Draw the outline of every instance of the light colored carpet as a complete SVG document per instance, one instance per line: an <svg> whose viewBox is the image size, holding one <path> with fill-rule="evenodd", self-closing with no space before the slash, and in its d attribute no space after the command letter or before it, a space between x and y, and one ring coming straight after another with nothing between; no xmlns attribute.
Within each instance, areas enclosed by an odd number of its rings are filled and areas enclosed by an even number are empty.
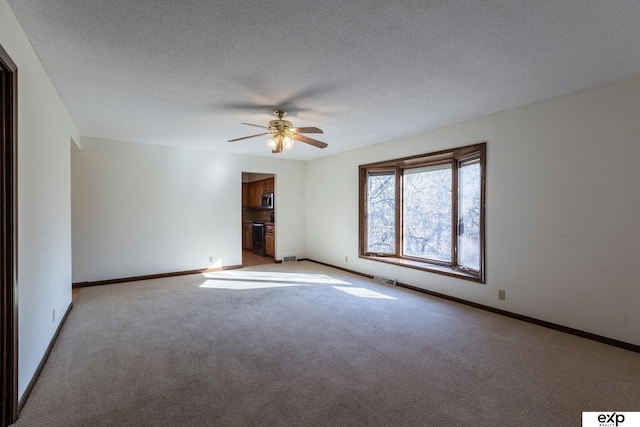
<svg viewBox="0 0 640 427"><path fill-rule="evenodd" d="M397 287L392 287L310 262L275 264L205 275L195 275L87 288L83 288L16 426L303 426L307 425L358 426L580 426L582 411L640 411L640 354L605 345Z"/></svg>

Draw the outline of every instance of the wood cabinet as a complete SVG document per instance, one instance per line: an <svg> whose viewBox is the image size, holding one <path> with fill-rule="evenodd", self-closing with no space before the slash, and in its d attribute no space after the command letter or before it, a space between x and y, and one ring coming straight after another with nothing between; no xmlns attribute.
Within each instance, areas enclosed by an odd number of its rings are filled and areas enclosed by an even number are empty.
<svg viewBox="0 0 640 427"><path fill-rule="evenodd" d="M261 207L262 186L257 183L259 182L253 182L248 184L247 199L248 207L253 208L257 208Z"/></svg>
<svg viewBox="0 0 640 427"><path fill-rule="evenodd" d="M243 207L256 208L262 208L262 195L265 193L274 192L274 178L268 178L270 179L261 180L243 184Z"/></svg>
<svg viewBox="0 0 640 427"><path fill-rule="evenodd" d="M265 239L266 255L273 257L275 256L275 240L274 236L275 232L275 226L271 224L266 224L265 235Z"/></svg>
<svg viewBox="0 0 640 427"><path fill-rule="evenodd" d="M244 208L249 206L248 201L248 191L249 184L247 183L242 183L242 207Z"/></svg>
<svg viewBox="0 0 640 427"><path fill-rule="evenodd" d="M263 181L263 192L266 193L270 193L274 192L274 178L270 178Z"/></svg>
<svg viewBox="0 0 640 427"><path fill-rule="evenodd" d="M243 248L251 250L252 248L252 226L251 222L243 222L242 246Z"/></svg>
<svg viewBox="0 0 640 427"><path fill-rule="evenodd" d="M260 208L262 205L262 200L263 186L261 181L257 181L250 184L250 206L256 208Z"/></svg>

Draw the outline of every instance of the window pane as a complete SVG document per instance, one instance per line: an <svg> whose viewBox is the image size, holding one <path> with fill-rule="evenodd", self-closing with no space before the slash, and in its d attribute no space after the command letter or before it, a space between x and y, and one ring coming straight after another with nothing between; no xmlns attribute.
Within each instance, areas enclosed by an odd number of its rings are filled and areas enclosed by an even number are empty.
<svg viewBox="0 0 640 427"><path fill-rule="evenodd" d="M367 175L367 252L382 253L395 253L396 243L395 226L396 215L395 210L396 200L395 189L396 191L395 171L386 171L382 172L369 172Z"/></svg>
<svg viewBox="0 0 640 427"><path fill-rule="evenodd" d="M409 169L405 169L403 177L403 198L404 202L403 215L403 254L405 255L447 262L451 261L452 221L452 198L451 194L452 182L451 163L437 166Z"/></svg>
<svg viewBox="0 0 640 427"><path fill-rule="evenodd" d="M460 163L459 174L459 209L458 264L474 270L480 270L480 191L481 187L480 172L480 164L478 159Z"/></svg>

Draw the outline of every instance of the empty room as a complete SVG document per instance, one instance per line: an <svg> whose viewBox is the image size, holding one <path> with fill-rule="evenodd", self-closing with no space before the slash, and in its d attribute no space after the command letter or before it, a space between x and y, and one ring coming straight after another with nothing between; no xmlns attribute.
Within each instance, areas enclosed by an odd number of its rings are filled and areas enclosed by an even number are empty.
<svg viewBox="0 0 640 427"><path fill-rule="evenodd" d="M566 426L640 425L640 167L640 3L634 0L315 2L272 1L0 0L0 141L2 145L2 379L0 426L381 426Z"/></svg>

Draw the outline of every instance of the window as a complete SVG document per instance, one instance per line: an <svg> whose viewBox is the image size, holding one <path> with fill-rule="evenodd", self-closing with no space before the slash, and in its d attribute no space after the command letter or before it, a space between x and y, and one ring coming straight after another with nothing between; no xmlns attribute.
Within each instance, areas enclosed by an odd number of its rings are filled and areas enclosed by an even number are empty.
<svg viewBox="0 0 640 427"><path fill-rule="evenodd" d="M486 142L465 147L360 166L360 257L455 276L484 283L484 195Z"/></svg>
<svg viewBox="0 0 640 427"><path fill-rule="evenodd" d="M368 173L367 188L367 210L370 214L367 224L367 234L369 237L367 243L367 252L384 253L388 253L395 254L396 242L396 175L395 171L373 171Z"/></svg>

